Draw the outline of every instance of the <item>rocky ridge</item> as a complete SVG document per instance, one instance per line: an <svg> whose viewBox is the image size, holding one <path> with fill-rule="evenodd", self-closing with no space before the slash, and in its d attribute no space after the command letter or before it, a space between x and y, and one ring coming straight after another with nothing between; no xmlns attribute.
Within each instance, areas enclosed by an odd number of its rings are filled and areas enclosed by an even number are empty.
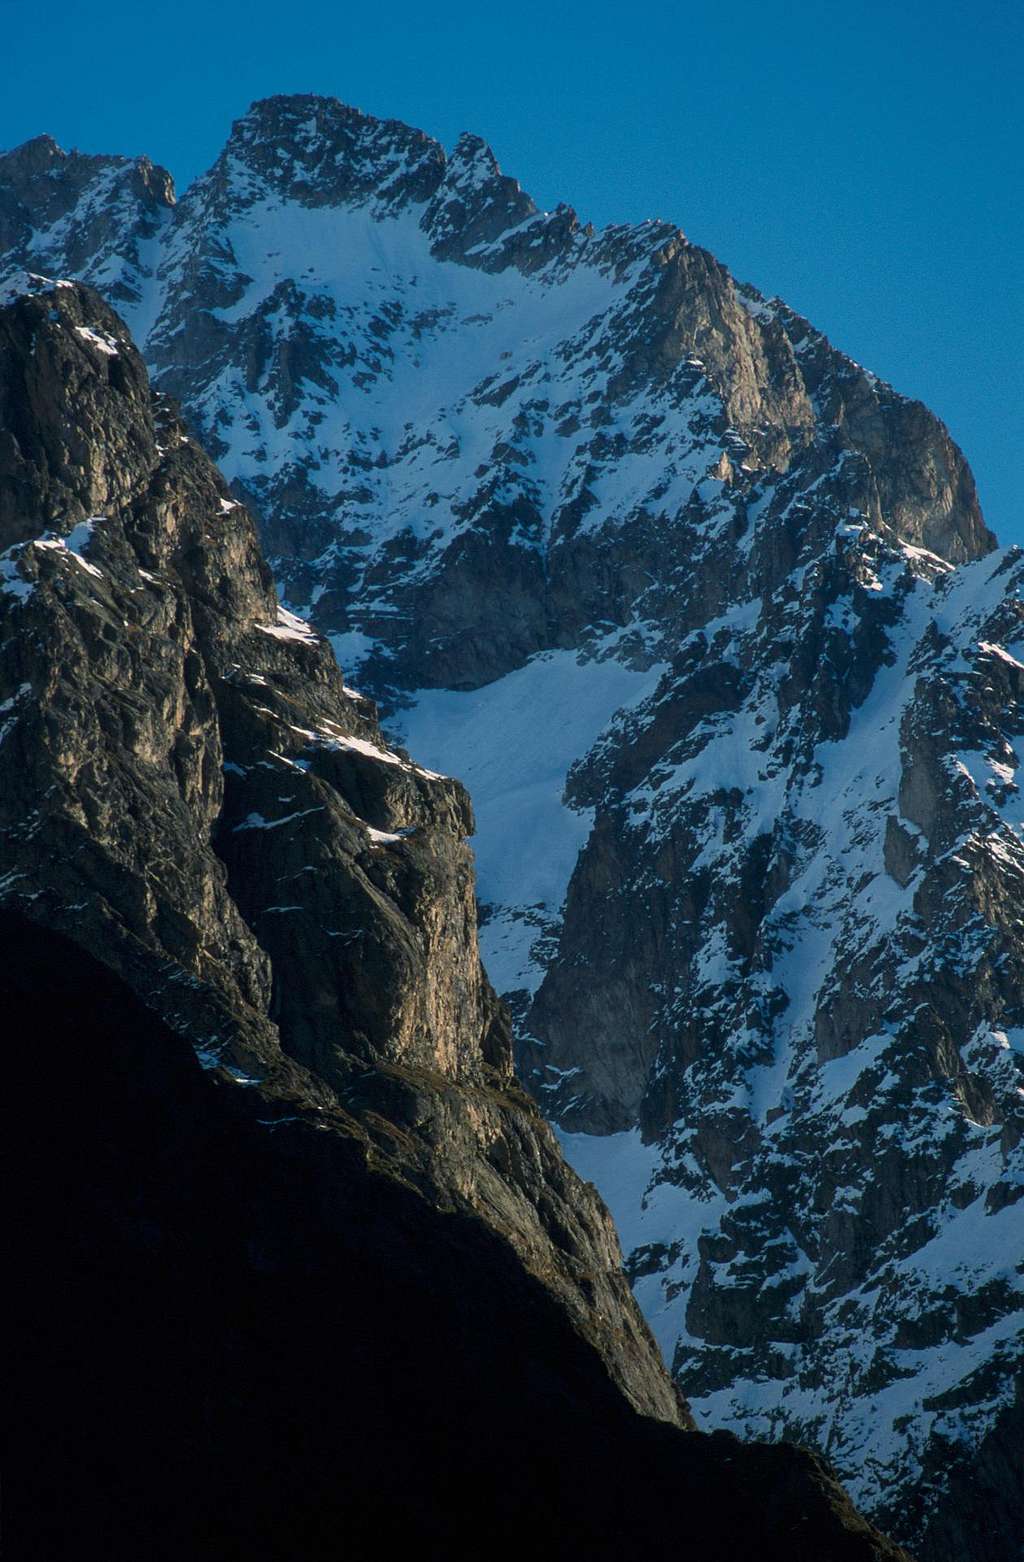
<svg viewBox="0 0 1024 1562"><path fill-rule="evenodd" d="M476 803L485 965L515 1008L521 1067L576 1163L612 1203L638 1297L701 1425L800 1437L828 1450L863 1503L929 1559L1014 1556L1024 1496L1005 1471L1020 1394L1020 1058L1017 792L1019 565L986 531L965 461L938 420L850 361L779 300L765 300L664 222L593 232L567 208L540 213L472 136L448 155L421 133L315 98L257 103L209 173L159 216L147 260L131 237L151 221L148 195L113 213L95 257L68 254L33 179L0 163L0 186L16 183L22 236L10 264L45 264L117 287L151 365L258 518L288 604L328 634L348 675L376 697L417 756L466 780ZM963 1492L988 1505L983 1528ZM131 252L114 280L107 256ZM67 210L87 199L67 180Z"/></svg>

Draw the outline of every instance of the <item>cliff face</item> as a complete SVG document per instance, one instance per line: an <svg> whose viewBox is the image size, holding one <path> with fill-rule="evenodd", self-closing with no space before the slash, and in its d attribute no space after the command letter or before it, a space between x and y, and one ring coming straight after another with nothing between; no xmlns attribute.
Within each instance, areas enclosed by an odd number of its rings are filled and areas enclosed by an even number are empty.
<svg viewBox="0 0 1024 1562"><path fill-rule="evenodd" d="M514 1011L519 1072L560 1130L568 1154L613 1206L636 1294L701 1426L804 1439L829 1452L861 1503L928 1558L1016 1558L1024 1497L1002 1469L1005 1448L1016 1449L1021 1359L1021 947L1018 921L1021 564L984 527L967 464L938 420L847 359L781 301L764 299L664 222L592 231L568 207L541 213L473 136L448 154L422 133L311 97L255 104L210 170L174 205L118 162L124 187L89 251L64 244L104 202L112 159L38 162L38 142L0 159L0 182L21 215L10 264L57 268L117 290L159 387L180 397L192 427L254 510L284 599L328 637L348 677L383 704L390 730L424 763L461 777L474 799L483 963ZM400 1033L418 1057L423 1028L350 974L341 998L324 975L323 1030L289 985L274 981L269 1008L305 1062L340 1015L359 1057ZM277 783L242 753L226 794L236 823L214 836L232 899L246 923L279 901L245 819L273 817L263 788ZM268 725L266 745L336 786L323 744L292 748ZM258 924L261 950L315 936L280 910ZM403 808L378 817L361 791L350 806L385 834L415 822ZM964 1525L964 1491L992 1492L987 1525ZM388 783L416 790L428 780L391 766Z"/></svg>
<svg viewBox="0 0 1024 1562"><path fill-rule="evenodd" d="M790 1557L798 1518L828 1557L894 1557L811 1455L710 1440L680 1428L687 1422L620 1272L614 1231L598 1196L563 1163L550 1130L512 1080L509 1029L477 960L467 795L383 742L370 701L346 689L326 642L278 605L250 520L148 379L122 323L90 289L31 277L10 288L0 319L0 821L7 1084L4 1094L5 1212L12 1263L5 1376L5 1519L16 1555L52 1559L97 1549L110 1558L369 1555L388 1542L469 1555L496 1525L519 1548L565 1532L597 1555L678 1553L672 1501L688 1500L708 1556L734 1556L753 1540L769 1503L769 1554Z"/></svg>
<svg viewBox="0 0 1024 1562"><path fill-rule="evenodd" d="M369 701L346 690L326 642L279 607L249 519L160 397L151 403L144 369L121 324L93 294L46 284L3 314L1 410L5 428L3 567L5 723L2 751L5 904L74 938L192 1042L201 1069L282 1090L313 1088L338 1111L338 1095L373 1116L376 1093L408 1124L377 1153L413 1159L435 1202L485 1210L536 1268L607 1338L609 1366L617 1353L602 1314L619 1315L627 1344L620 1361L638 1409L675 1421L676 1405L616 1269L615 1237L596 1196L562 1168L551 1134L513 1085L507 1024L481 971L476 948L469 803L459 783L426 771L384 745ZM565 1178L562 1195L547 1191L547 1231L535 1201L547 1171ZM579 1276L575 1244L594 1261L594 1275Z"/></svg>

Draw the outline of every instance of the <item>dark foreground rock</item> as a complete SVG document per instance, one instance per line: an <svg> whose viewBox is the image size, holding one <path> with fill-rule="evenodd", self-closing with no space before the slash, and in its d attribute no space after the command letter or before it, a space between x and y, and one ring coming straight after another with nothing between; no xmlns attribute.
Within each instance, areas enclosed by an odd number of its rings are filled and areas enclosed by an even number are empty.
<svg viewBox="0 0 1024 1562"><path fill-rule="evenodd" d="M811 1454L693 1433L622 1277L613 1229L599 1198L562 1162L549 1129L513 1081L508 1026L477 959L467 797L459 786L384 746L370 703L346 689L325 642L279 608L249 520L166 404L154 400L122 323L90 290L25 278L0 316L0 782L4 1200L8 1251L3 1398L5 1542L17 1559L371 1557L395 1545L435 1557L492 1554L897 1558Z"/></svg>
<svg viewBox="0 0 1024 1562"><path fill-rule="evenodd" d="M895 1559L902 1554L868 1530L818 1459L800 1450L687 1432L633 1412L565 1308L484 1218L435 1207L411 1182L376 1163L371 1135L351 1122L317 1123L307 1100L284 1101L204 1075L187 1046L112 973L66 938L2 913L4 1013L22 1041L4 1091L10 1332L4 1387L6 1532L11 1557L34 1559L372 1558L394 1545L429 1557L494 1555Z"/></svg>

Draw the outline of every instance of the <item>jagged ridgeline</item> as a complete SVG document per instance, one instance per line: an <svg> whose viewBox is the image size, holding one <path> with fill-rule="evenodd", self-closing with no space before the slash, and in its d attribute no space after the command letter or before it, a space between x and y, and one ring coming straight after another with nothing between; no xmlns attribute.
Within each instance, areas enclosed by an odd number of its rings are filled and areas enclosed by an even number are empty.
<svg viewBox="0 0 1024 1562"><path fill-rule="evenodd" d="M828 1452L864 1508L929 1562L1016 1562L1024 1510L1021 1384L1024 1217L1021 801L1015 778L1024 671L1020 556L994 550L964 459L936 418L846 358L779 300L765 300L665 222L592 231L568 207L541 213L473 136L447 154L419 131L307 96L255 104L212 167L175 205L168 176L145 161L66 154L44 137L0 158L0 221L10 267L88 279L126 315L160 389L175 394L239 500L253 508L286 607L328 637L349 680L381 703L389 729L425 765L462 779L474 797L483 963L514 1012L520 1075L557 1125L567 1154L612 1205L636 1294L699 1426L802 1440ZM268 834L230 880L241 907L290 904L259 876ZM261 949L296 935L278 911L257 927ZM304 1001L275 981L269 1011L283 1020Z"/></svg>

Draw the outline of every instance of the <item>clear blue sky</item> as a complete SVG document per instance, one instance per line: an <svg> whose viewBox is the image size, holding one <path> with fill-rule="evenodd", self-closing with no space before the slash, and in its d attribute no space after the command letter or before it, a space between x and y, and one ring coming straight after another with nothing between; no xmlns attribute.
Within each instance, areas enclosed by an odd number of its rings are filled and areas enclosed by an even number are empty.
<svg viewBox="0 0 1024 1562"><path fill-rule="evenodd" d="M1024 463L1024 118L1024 11L1019 0L876 0L647 4L521 0L507 7L453 0L442 9L403 0L289 4L252 0L180 0L174 7L0 0L6 59L0 109L0 146L9 147L45 130L68 148L146 153L172 170L180 189L217 154L234 119L256 96L314 90L420 126L449 146L461 129L475 130L543 207L564 198L595 223L659 216L672 220L763 292L782 295L860 362L928 404L945 420L973 463L988 521L1004 540L1024 540L1024 504L1018 472Z"/></svg>

